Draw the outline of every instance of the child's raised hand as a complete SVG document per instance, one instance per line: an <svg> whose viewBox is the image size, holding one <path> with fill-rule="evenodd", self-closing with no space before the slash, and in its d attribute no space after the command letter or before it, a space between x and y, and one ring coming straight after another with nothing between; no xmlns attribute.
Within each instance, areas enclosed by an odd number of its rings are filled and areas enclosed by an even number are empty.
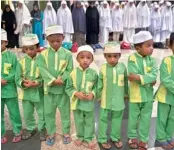
<svg viewBox="0 0 174 150"><path fill-rule="evenodd" d="M87 100L93 100L94 98L94 94L90 92L90 93L87 94L86 97Z"/></svg>
<svg viewBox="0 0 174 150"><path fill-rule="evenodd" d="M82 92L76 92L75 95L78 99L82 100L86 99L86 95Z"/></svg>
<svg viewBox="0 0 174 150"><path fill-rule="evenodd" d="M33 81L32 86L32 87L36 87L39 86L39 83Z"/></svg>
<svg viewBox="0 0 174 150"><path fill-rule="evenodd" d="M64 83L60 77L52 82L54 83L52 84L57 85L63 85Z"/></svg>
<svg viewBox="0 0 174 150"><path fill-rule="evenodd" d="M24 78L23 83L23 85L28 88L33 86L33 81L29 80L25 80Z"/></svg>
<svg viewBox="0 0 174 150"><path fill-rule="evenodd" d="M128 80L131 81L140 81L140 76L132 73L131 72L128 76Z"/></svg>
<svg viewBox="0 0 174 150"><path fill-rule="evenodd" d="M6 85L7 83L7 81L1 78L1 85Z"/></svg>

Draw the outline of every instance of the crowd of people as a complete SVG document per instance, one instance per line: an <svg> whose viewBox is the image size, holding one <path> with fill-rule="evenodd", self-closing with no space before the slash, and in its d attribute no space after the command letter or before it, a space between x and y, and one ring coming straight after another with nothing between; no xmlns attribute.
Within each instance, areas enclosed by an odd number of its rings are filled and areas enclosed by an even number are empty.
<svg viewBox="0 0 174 150"><path fill-rule="evenodd" d="M2 28L7 31L9 43L8 47L21 46L21 38L24 34L29 33L33 33L37 34L40 42L40 46L43 47L46 45L45 34L45 30L48 26L57 24L63 26L64 34L64 42L77 42L79 46L86 44L95 44L99 43L103 45L109 41L107 40L119 41L120 39L128 43L132 43L132 38L134 34L142 30L146 30L150 31L153 36L154 41L157 45L160 43L165 43L169 37L170 33L174 30L174 8L170 2L161 0L159 3L155 2L148 6L146 0L141 0L136 7L134 0L129 0L126 2L121 2L113 0L109 3L105 0L99 3L98 1L91 1L84 3L76 1L71 5L71 9L67 6L67 2L63 0L59 9L57 10L54 9L51 2L48 2L43 12L39 8L37 3L34 4L33 9L30 13L27 7L24 2L21 0L18 3L18 7L14 12L11 10L9 4L5 6L2 16ZM119 38L123 36L123 39Z"/></svg>

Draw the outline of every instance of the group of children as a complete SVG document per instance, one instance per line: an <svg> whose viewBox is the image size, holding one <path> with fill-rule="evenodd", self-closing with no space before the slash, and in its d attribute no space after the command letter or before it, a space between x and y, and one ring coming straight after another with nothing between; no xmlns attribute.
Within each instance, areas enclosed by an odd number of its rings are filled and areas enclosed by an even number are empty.
<svg viewBox="0 0 174 150"><path fill-rule="evenodd" d="M77 138L74 142L75 146L80 146L83 142L87 143L89 149L96 149L95 136L94 105L96 99L100 104L99 131L98 137L98 141L104 149L110 149L111 145L106 134L107 130L109 114L111 115L111 126L110 137L115 147L120 148L124 145L121 140L121 128L123 115L125 107L125 100L129 99L128 137L128 144L131 149L147 150L147 146L154 97L153 86L155 85L158 73L158 68L155 59L151 56L153 51L153 42L151 34L147 31L139 31L133 38L133 40L136 52L130 55L128 59L128 64L127 69L124 64L119 62L121 55L121 51L117 43L111 42L106 44L104 48L104 56L107 62L101 66L99 76L94 69L90 68L90 64L94 61L94 56L93 49L88 45L79 46L76 58L79 66L73 69L73 61L71 52L61 47L64 38L62 26L54 25L46 28L46 37L50 46L38 55L36 54L39 47L39 41L36 34L27 34L22 37L22 42L23 48L26 54L19 62L14 54L5 48L8 42L6 33L2 28L1 33L1 54L2 58L1 63L1 119L1 143L7 143L7 138L5 134L4 115L4 106L6 104L10 114L10 119L12 123L14 135L12 142L18 142L22 139L28 139L36 133L35 122L33 114L35 108L38 115L38 130L40 133L40 140L46 140L47 145L52 146L55 142L56 125L55 122L57 108L59 109L62 123L63 143L68 144L72 141L70 133L70 109L73 111ZM160 69L160 75L161 83L155 95L155 99L159 101L158 104L157 130L156 143L163 148L174 148L174 137L173 139L174 127L174 56L172 55L163 59ZM21 88L22 92L19 97L22 101L26 126L27 131L23 132L18 103L17 86ZM174 54L174 32L170 37L170 48ZM137 136L137 127L139 132Z"/></svg>

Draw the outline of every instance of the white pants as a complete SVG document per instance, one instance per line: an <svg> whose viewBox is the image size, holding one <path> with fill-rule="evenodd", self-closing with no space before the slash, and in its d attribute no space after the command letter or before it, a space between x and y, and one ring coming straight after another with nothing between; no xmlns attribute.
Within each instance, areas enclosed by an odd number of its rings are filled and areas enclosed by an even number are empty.
<svg viewBox="0 0 174 150"><path fill-rule="evenodd" d="M69 33L64 33L64 38L63 42L71 42L71 34Z"/></svg>
<svg viewBox="0 0 174 150"><path fill-rule="evenodd" d="M133 42L133 37L135 34L135 29L130 28L132 29L124 28L123 36L123 40L126 42L131 43Z"/></svg>
<svg viewBox="0 0 174 150"><path fill-rule="evenodd" d="M108 43L109 35L109 29L105 27L100 26L100 40L99 41L103 44L104 44Z"/></svg>
<svg viewBox="0 0 174 150"><path fill-rule="evenodd" d="M153 40L156 44L157 43L161 42L160 36L161 38L160 33L159 31L157 34L156 32L153 36Z"/></svg>
<svg viewBox="0 0 174 150"><path fill-rule="evenodd" d="M162 31L161 34L161 42L164 42L162 43L166 42L166 38L167 40L170 36L170 31L166 30L168 31Z"/></svg>

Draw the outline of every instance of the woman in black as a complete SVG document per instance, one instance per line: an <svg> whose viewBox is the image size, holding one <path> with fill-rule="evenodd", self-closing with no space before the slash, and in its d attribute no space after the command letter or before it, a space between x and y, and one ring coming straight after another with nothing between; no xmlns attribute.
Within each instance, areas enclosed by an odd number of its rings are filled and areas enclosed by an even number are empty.
<svg viewBox="0 0 174 150"><path fill-rule="evenodd" d="M10 48L14 48L15 44L17 46L16 38L15 37L14 32L16 28L16 20L14 12L12 11L9 5L6 5L3 12L2 17L2 27L5 31L6 30L7 33L8 45L7 47Z"/></svg>
<svg viewBox="0 0 174 150"><path fill-rule="evenodd" d="M86 43L89 44L96 44L98 43L99 27L99 14L98 10L95 6L95 2L93 1L89 1L89 7L87 8L86 15Z"/></svg>

